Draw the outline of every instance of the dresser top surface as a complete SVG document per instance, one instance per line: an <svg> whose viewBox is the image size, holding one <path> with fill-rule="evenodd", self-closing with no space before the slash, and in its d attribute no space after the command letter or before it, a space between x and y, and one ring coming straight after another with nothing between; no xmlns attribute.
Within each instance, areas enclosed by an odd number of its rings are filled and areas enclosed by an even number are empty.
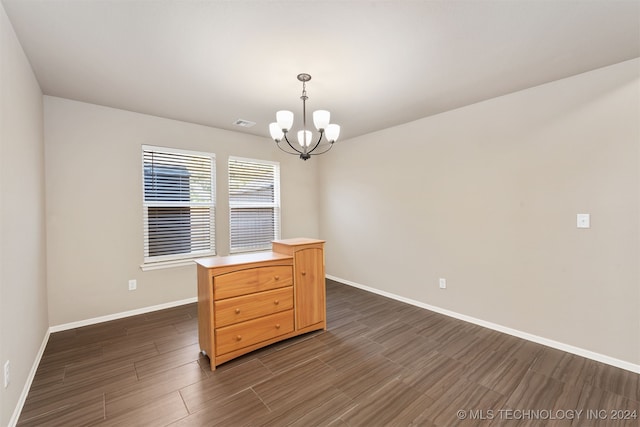
<svg viewBox="0 0 640 427"><path fill-rule="evenodd" d="M226 256L220 256L197 259L195 262L200 265L206 268L212 268L236 265L248 264L268 261L291 260L293 256L280 253L268 251L269 252L261 252L246 254L242 254Z"/></svg>
<svg viewBox="0 0 640 427"><path fill-rule="evenodd" d="M294 246L299 245L304 245L320 243L325 243L325 241L323 240L314 239L310 238L290 238L292 239L287 239L275 240L272 242L276 243Z"/></svg>

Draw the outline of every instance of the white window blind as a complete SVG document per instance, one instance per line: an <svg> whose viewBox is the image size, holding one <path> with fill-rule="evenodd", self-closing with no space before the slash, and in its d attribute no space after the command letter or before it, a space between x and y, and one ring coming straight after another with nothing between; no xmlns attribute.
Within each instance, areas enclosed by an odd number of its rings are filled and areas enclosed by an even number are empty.
<svg viewBox="0 0 640 427"><path fill-rule="evenodd" d="M144 255L144 263L150 263L177 260L204 256L215 255L215 158L213 154L149 146L143 146L143 167Z"/></svg>
<svg viewBox="0 0 640 427"><path fill-rule="evenodd" d="M272 240L280 238L280 186L279 163L257 160L229 157L229 195L230 217L230 252L235 253L270 249Z"/></svg>

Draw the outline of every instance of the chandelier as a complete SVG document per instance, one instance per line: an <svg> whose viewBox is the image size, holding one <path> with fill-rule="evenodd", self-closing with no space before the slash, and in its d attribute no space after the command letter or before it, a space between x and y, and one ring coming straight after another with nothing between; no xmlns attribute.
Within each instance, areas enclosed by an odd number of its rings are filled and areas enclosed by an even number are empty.
<svg viewBox="0 0 640 427"><path fill-rule="evenodd" d="M290 142L287 135L293 124L294 116L293 112L285 110L278 111L276 114L276 122L271 123L269 127L271 137L276 143L281 150L289 154L297 155L305 161L313 155L323 154L330 150L333 146L334 142L338 139L340 131L340 126L336 124L330 124L330 112L325 110L318 110L313 112L313 119L314 125L319 134L315 142L311 131L307 130L306 117L306 101L308 97L306 93L306 82L312 79L310 74L302 73L297 76L298 80L302 82L302 115L303 125L301 130L297 132L298 148ZM328 148L324 147L323 151L316 152L324 137L329 143ZM279 143L284 139L293 152Z"/></svg>

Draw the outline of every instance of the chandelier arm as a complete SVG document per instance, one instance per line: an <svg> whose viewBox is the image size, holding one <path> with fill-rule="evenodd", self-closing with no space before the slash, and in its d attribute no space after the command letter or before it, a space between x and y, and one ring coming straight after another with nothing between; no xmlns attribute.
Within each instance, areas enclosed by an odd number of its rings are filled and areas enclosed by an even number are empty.
<svg viewBox="0 0 640 427"><path fill-rule="evenodd" d="M276 146L282 151L285 153L293 155L297 155L301 153L296 152L292 152L285 149L277 142L276 141Z"/></svg>
<svg viewBox="0 0 640 427"><path fill-rule="evenodd" d="M320 131L320 135L316 143L312 149L306 152L309 154L312 154L318 147L323 137L324 131Z"/></svg>
<svg viewBox="0 0 640 427"><path fill-rule="evenodd" d="M284 133L284 138L287 143L295 152L299 154L303 154L303 151L301 151L295 148L289 141L287 137L287 133ZM291 154L293 154L292 152Z"/></svg>
<svg viewBox="0 0 640 427"><path fill-rule="evenodd" d="M335 143L330 143L329 147L325 150L321 152L310 154L313 155L320 155L325 153L329 151L330 151L334 144Z"/></svg>

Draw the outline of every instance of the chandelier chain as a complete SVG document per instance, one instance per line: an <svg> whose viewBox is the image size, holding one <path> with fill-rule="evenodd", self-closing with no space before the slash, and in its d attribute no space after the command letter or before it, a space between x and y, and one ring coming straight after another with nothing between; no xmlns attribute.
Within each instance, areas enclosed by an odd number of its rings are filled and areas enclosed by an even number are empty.
<svg viewBox="0 0 640 427"><path fill-rule="evenodd" d="M302 94L301 98L303 102L303 131L306 131L306 101L308 98L306 91L306 80L303 80L303 87ZM306 146L304 150L306 154ZM305 135L305 140L306 138L306 133Z"/></svg>

